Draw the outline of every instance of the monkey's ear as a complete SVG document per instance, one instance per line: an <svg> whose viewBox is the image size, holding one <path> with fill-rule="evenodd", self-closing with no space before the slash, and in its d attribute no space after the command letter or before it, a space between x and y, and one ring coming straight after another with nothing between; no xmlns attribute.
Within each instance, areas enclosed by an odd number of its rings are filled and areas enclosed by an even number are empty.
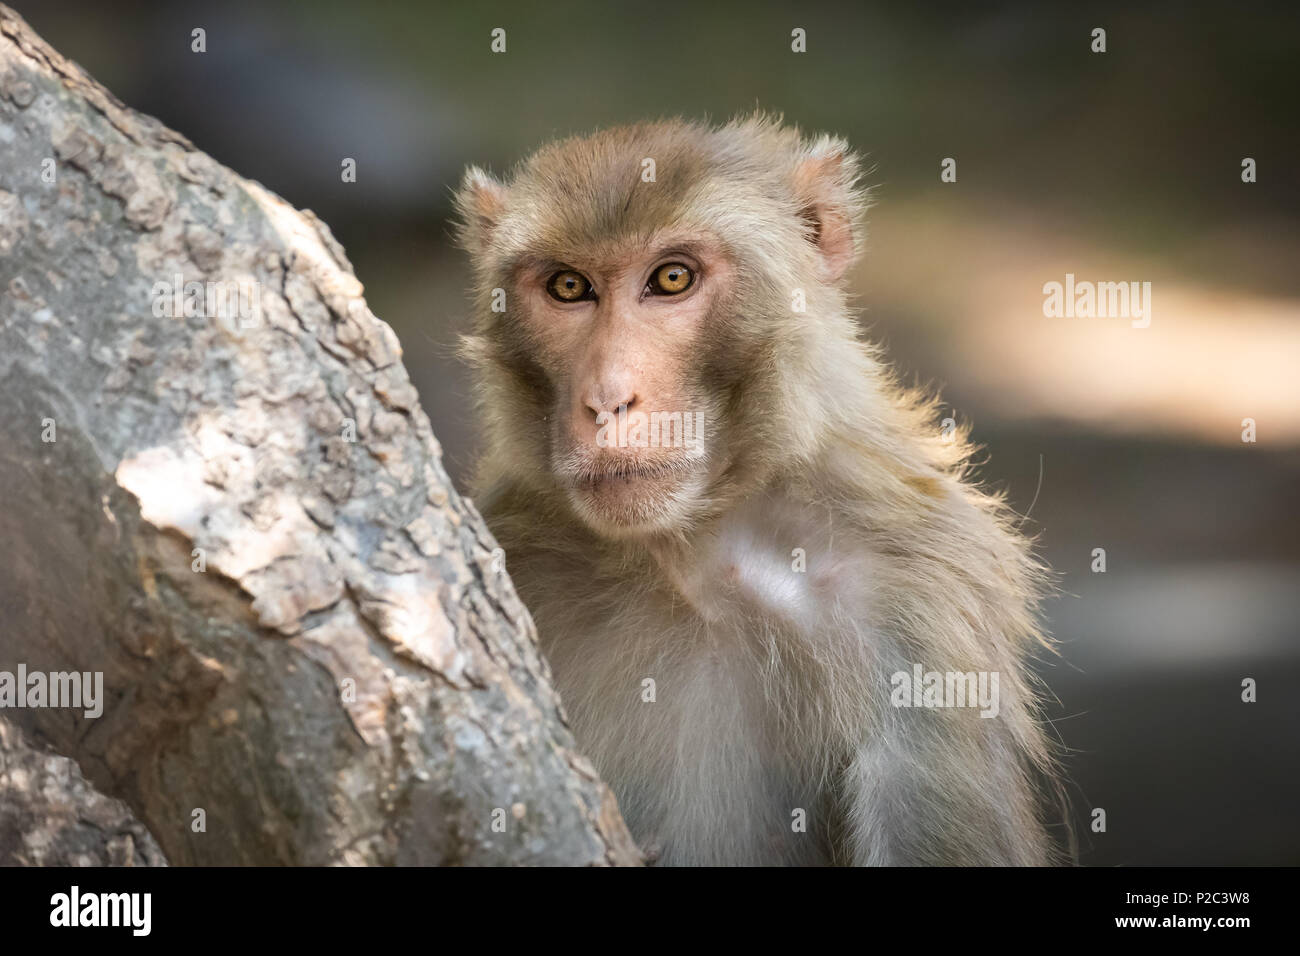
<svg viewBox="0 0 1300 956"><path fill-rule="evenodd" d="M826 278L833 282L841 280L858 255L857 221L862 211L863 201L857 186L859 167L857 159L844 142L830 137L823 137L807 150L797 164L794 175L794 187L802 208L801 212L811 231L811 238L822 255Z"/></svg>
<svg viewBox="0 0 1300 956"><path fill-rule="evenodd" d="M466 169L461 185L454 198L454 204L458 214L458 234L461 244L472 253L481 251L488 241L492 232L505 208L508 194L507 187L485 171L475 166L471 166Z"/></svg>

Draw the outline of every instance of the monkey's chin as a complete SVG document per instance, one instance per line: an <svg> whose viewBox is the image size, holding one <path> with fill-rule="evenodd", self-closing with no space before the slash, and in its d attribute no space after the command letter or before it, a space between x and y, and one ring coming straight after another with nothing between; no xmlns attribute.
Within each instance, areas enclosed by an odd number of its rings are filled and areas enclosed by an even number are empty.
<svg viewBox="0 0 1300 956"><path fill-rule="evenodd" d="M569 497L578 516L599 534L616 539L670 532L687 522L703 489L704 477L699 472L671 470L664 472L601 475L573 481L569 489Z"/></svg>

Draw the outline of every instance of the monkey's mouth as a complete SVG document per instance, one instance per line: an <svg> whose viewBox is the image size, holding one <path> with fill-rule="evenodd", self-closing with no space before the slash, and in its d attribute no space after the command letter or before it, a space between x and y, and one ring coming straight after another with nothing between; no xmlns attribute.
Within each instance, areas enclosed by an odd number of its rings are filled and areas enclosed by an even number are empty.
<svg viewBox="0 0 1300 956"><path fill-rule="evenodd" d="M571 499L581 515L598 528L616 528L623 533L640 527L659 527L671 522L675 506L692 497L701 462L683 456L663 459L630 459L590 460L566 469Z"/></svg>
<svg viewBox="0 0 1300 956"><path fill-rule="evenodd" d="M596 491L603 487L618 487L627 486L644 481L657 481L680 475L686 470L674 462L618 462L602 468L595 468L575 476L575 486L586 491Z"/></svg>

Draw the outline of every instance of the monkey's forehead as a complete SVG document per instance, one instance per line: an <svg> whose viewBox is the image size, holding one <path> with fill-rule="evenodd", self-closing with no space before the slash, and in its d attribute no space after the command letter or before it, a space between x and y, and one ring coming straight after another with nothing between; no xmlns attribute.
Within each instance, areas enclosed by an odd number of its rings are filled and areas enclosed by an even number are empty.
<svg viewBox="0 0 1300 956"><path fill-rule="evenodd" d="M686 200L623 201L622 205L577 204L571 207L549 205L544 201L506 214L496 229L490 256L492 271L514 275L531 266L557 264L606 274L637 268L644 258L682 252L706 263L724 258L734 263L747 261L755 263L777 259L782 243L787 247L799 236L799 219L793 206L783 217L760 211L752 197L727 200L724 186L706 188L710 201Z"/></svg>
<svg viewBox="0 0 1300 956"><path fill-rule="evenodd" d="M496 252L502 264L527 256L597 256L618 245L629 249L647 245L669 233L739 237L783 223L795 230L797 203L789 175L793 163L764 161L737 143L719 143L708 137L686 138L655 130L638 135L634 127L615 136L600 136L554 144L537 153L520 168L507 187L503 213L496 232Z"/></svg>

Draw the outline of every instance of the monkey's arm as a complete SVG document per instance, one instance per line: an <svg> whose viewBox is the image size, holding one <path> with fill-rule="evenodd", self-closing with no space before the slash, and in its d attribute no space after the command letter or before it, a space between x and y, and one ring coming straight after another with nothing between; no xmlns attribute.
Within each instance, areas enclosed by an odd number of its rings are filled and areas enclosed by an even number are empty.
<svg viewBox="0 0 1300 956"><path fill-rule="evenodd" d="M854 865L931 865L1020 866L1045 865L1050 862L1050 845L1037 814L1033 782L1009 737L1001 728L985 726L931 710L909 710L890 734L877 734L852 757L843 778L843 805L846 810L846 860Z"/></svg>

